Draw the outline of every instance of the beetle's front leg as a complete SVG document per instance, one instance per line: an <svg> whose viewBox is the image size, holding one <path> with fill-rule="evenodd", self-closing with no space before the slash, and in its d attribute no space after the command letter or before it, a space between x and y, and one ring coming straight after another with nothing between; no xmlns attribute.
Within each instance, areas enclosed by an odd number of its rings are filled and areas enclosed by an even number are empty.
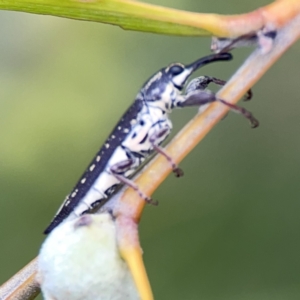
<svg viewBox="0 0 300 300"><path fill-rule="evenodd" d="M210 83L214 83L218 85L223 86L226 84L226 81L209 76L200 76L190 81L185 90L185 94L188 94L197 90L205 90L208 86Z"/></svg>
<svg viewBox="0 0 300 300"><path fill-rule="evenodd" d="M183 176L184 173L183 172L174 161L170 155L161 147L159 146L159 142L162 138L166 138L166 137L169 133L170 129L168 128L161 128L160 130L152 134L149 139L153 147L153 149L162 155L168 160L172 167L173 172L177 178Z"/></svg>
<svg viewBox="0 0 300 300"><path fill-rule="evenodd" d="M185 90L185 94L188 95L188 94L197 90L205 90L211 82L212 83L213 83L220 86L223 86L228 82L214 77L208 76L200 76L190 81ZM249 89L243 99L245 101L251 100L253 94L251 89Z"/></svg>
<svg viewBox="0 0 300 300"><path fill-rule="evenodd" d="M178 102L177 105L178 107L197 106L205 105L213 102L217 101L227 106L233 111L241 114L249 120L252 126L252 128L256 128L259 124L258 119L254 118L252 114L244 108L238 106L230 103L224 100L219 98L213 93L207 90L197 90L193 92L191 92L185 96L183 101Z"/></svg>
<svg viewBox="0 0 300 300"><path fill-rule="evenodd" d="M115 177L117 179L122 183L130 187L136 191L140 197L146 201L148 203L153 205L157 205L159 203L156 201L144 194L134 182L125 176L126 173L131 171L133 169L137 162L135 157L131 157L131 158L119 162L111 166L110 169L111 172Z"/></svg>

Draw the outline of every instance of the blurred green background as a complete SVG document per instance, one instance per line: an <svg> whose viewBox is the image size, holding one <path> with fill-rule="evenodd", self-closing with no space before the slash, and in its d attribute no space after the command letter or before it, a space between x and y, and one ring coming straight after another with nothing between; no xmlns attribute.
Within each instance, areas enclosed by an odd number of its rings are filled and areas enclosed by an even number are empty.
<svg viewBox="0 0 300 300"><path fill-rule="evenodd" d="M299 184L300 146L299 131L300 119L299 64L300 44L296 43L253 88L254 101L241 104L254 113L261 123L259 129L251 130L249 124L240 116L230 113L181 164L186 174L181 180L170 176L153 196L161 202L158 207L146 207L140 227L140 232L145 262L156 299L205 299L209 300L230 299L255 300L300 299L300 244L299 239L300 217ZM0 16L0 224L0 282L3 282L36 256L44 237L42 233L56 211L121 115L131 103L144 81L160 68L174 61L188 63L209 53L210 39L173 37L125 31L115 26L51 17L1 11ZM266 4L271 1L227 1L157 0L152 3L193 11L225 13L242 13ZM235 61L211 65L197 73L227 79L242 62L251 49L234 51ZM175 111L172 116L175 132L194 115L197 109Z"/></svg>

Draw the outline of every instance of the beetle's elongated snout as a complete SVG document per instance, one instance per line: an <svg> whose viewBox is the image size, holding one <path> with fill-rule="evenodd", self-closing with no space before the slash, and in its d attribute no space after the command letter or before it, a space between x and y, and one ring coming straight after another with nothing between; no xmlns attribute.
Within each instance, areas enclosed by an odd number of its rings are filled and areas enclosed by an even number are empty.
<svg viewBox="0 0 300 300"><path fill-rule="evenodd" d="M197 69L206 65L213 62L222 61L227 61L232 59L232 55L229 53L220 53L218 54L213 54L202 58L190 64L185 66L180 64L175 64L168 68L168 72L171 74L173 83L177 88L181 90L192 73L196 71Z"/></svg>
<svg viewBox="0 0 300 300"><path fill-rule="evenodd" d="M205 66L205 65L213 62L222 61L227 61L232 59L233 58L231 54L229 53L221 53L217 54L213 54L202 58L184 67L191 72L190 74L194 72L199 68Z"/></svg>

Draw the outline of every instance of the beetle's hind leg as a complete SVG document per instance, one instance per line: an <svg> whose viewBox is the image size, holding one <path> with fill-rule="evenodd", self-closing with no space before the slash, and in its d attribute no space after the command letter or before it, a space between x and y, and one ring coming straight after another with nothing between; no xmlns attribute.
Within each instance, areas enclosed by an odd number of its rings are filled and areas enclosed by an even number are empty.
<svg viewBox="0 0 300 300"><path fill-rule="evenodd" d="M137 192L140 197L148 203L154 205L158 205L158 202L149 197L142 192L139 188L137 184L136 184L130 179L125 176L126 173L131 171L131 169L135 166L136 162L136 158L132 157L117 163L111 166L110 169L111 172L114 176L117 179L122 183L130 187Z"/></svg>

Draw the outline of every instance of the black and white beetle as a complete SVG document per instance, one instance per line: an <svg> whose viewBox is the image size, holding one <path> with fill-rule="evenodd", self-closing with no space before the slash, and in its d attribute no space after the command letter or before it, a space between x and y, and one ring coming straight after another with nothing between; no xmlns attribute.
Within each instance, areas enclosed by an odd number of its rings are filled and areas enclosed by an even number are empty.
<svg viewBox="0 0 300 300"><path fill-rule="evenodd" d="M253 128L259 123L244 109L228 103L221 99L216 98L215 94L205 89L210 82L223 85L225 82L211 77L199 77L188 86L186 94L181 94L185 84L190 75L199 68L212 62L232 60L232 56L228 53L220 53L207 56L187 66L177 63L172 64L153 75L144 85L138 94L134 102L123 116L114 129L70 194L66 198L64 202L51 223L45 231L46 235L71 214L78 216L89 211L112 194L120 184L126 184L135 189L145 201L152 202L151 198L146 197L129 178L148 156L154 150L164 155L172 164L173 170L176 176L181 176L182 172L172 161L172 160L159 145L165 140L171 131L172 125L168 115L175 107L196 106L204 105L211 102L218 101L241 113L251 121Z"/></svg>

